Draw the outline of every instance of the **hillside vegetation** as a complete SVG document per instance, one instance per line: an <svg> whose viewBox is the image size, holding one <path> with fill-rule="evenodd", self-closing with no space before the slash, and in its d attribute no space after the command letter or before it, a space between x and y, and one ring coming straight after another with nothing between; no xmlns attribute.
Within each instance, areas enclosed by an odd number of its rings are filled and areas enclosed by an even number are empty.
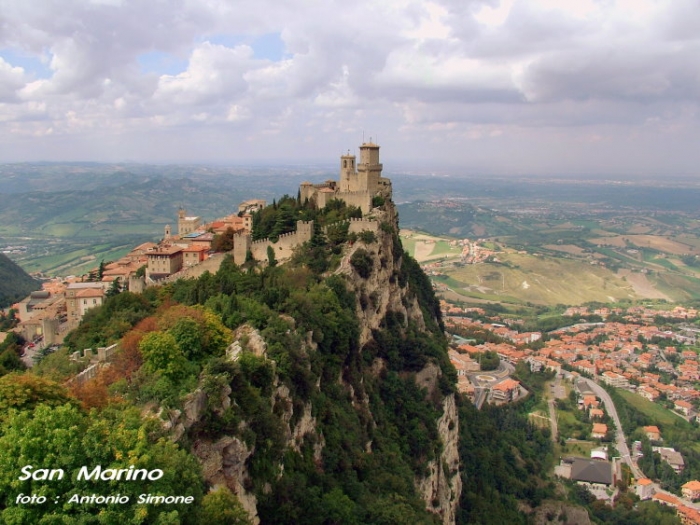
<svg viewBox="0 0 700 525"><path fill-rule="evenodd" d="M21 299L31 292L40 288L40 283L29 275L21 268L3 254L0 254L0 308L4 308Z"/></svg>

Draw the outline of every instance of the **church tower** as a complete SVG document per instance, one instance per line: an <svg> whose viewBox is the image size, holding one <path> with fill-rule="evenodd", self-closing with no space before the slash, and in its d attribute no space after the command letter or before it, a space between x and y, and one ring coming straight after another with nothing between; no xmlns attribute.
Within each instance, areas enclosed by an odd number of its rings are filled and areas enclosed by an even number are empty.
<svg viewBox="0 0 700 525"><path fill-rule="evenodd" d="M358 165L358 178L359 186L358 190L368 190L373 195L379 188L379 181L383 167L379 160L379 146L371 142L371 138L369 143L363 143L360 147L360 162Z"/></svg>

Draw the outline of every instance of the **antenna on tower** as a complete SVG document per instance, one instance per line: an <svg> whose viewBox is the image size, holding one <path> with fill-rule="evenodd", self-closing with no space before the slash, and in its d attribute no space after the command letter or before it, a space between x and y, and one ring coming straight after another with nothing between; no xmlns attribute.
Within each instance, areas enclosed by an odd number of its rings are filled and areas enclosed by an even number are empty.
<svg viewBox="0 0 700 525"><path fill-rule="evenodd" d="M365 139L365 133L363 129L362 134L362 141L364 145Z"/></svg>

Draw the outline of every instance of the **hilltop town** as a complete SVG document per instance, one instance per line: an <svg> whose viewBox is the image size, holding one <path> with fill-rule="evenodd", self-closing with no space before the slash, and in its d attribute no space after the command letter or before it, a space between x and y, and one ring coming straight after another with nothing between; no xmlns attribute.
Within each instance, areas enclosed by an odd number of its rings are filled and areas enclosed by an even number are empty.
<svg viewBox="0 0 700 525"><path fill-rule="evenodd" d="M162 241L141 243L120 259L101 264L87 275L56 279L44 283L41 291L34 292L13 306L20 323L16 329L29 343L26 349L25 363L31 366L34 352L60 344L67 333L78 325L87 311L103 304L105 298L126 289L140 294L145 288L185 278L197 278L205 272L215 273L228 253L239 266L251 261L261 265L288 260L297 248L310 240L314 231L314 221L296 221L295 230L283 232L275 238L254 239L254 216L268 205L264 199L251 198L241 203L235 212L206 223L199 216L189 215L185 209L178 210L176 232L171 225L165 225ZM361 216L347 219L349 232L377 231L379 225L372 213L375 206L392 197L391 181L381 175L383 167L379 160L379 146L371 141L360 146L359 160L348 152L340 157L339 179L320 183L302 182L299 188L299 201L322 210L335 200L358 209Z"/></svg>

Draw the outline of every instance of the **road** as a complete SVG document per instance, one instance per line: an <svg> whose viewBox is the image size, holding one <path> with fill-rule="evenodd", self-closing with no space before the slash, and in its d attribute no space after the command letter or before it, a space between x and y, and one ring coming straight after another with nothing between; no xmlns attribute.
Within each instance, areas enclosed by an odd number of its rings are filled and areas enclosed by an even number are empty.
<svg viewBox="0 0 700 525"><path fill-rule="evenodd" d="M556 443L558 436L558 428L555 409L555 399L549 399L548 403L551 428L551 433L552 441Z"/></svg>
<svg viewBox="0 0 700 525"><path fill-rule="evenodd" d="M506 361L501 360L497 369L489 371L480 371L467 374L471 382L475 387L475 398L474 403L478 410L481 408L484 402L488 400L491 387L505 378L510 376L514 371L515 367ZM483 378L488 376L494 378L490 381Z"/></svg>
<svg viewBox="0 0 700 525"><path fill-rule="evenodd" d="M551 387L550 395L555 396L548 400L549 415L551 428L551 435L553 442L556 442L558 438L558 425L555 406L556 399L563 399L565 396L565 390L563 386L561 386L561 375L557 375L555 383Z"/></svg>
<svg viewBox="0 0 700 525"><path fill-rule="evenodd" d="M602 401L605 407L607 412L614 421L616 428L616 447L622 459L630 468L635 479L640 479L645 477L643 473L632 459L627 445L625 435L614 404L606 390L591 379L583 378L589 386Z"/></svg>

